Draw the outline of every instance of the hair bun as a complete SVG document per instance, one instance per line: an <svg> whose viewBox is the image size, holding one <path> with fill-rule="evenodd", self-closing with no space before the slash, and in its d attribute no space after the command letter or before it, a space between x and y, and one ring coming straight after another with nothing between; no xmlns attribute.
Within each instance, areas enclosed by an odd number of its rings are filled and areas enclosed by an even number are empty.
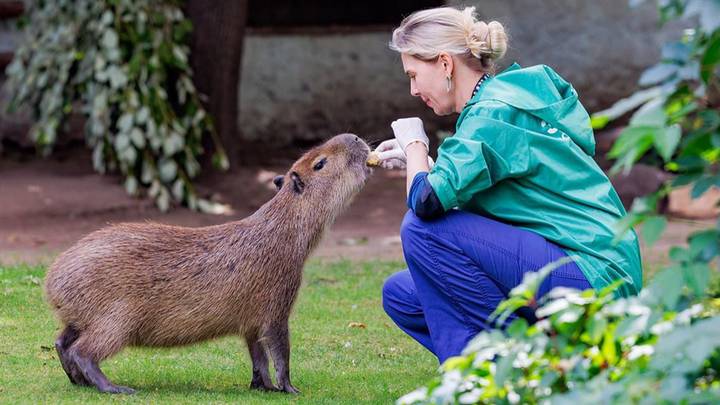
<svg viewBox="0 0 720 405"><path fill-rule="evenodd" d="M505 54L507 47L507 38L504 28L501 23L494 21L487 23L483 21L477 21L475 13L475 7L467 7L461 12L467 28L466 41L467 47L474 57L481 59L484 57L488 57L494 60L501 58Z"/></svg>
<svg viewBox="0 0 720 405"><path fill-rule="evenodd" d="M460 9L452 7L440 7L413 12L403 20L399 27L394 30L389 46L393 50L413 56L425 61L433 61L443 52L458 56L473 70L485 72L491 71L494 67L494 61L505 55L508 40L503 25L496 21L488 23L478 20L473 6Z"/></svg>
<svg viewBox="0 0 720 405"><path fill-rule="evenodd" d="M488 29L488 45L490 49L492 59L497 59L501 58L505 55L507 48L507 36L504 28L501 23L496 21L492 21L487 25Z"/></svg>
<svg viewBox="0 0 720 405"><path fill-rule="evenodd" d="M466 43L467 41L467 46L470 51L476 58L480 58L484 55L487 55L491 53L491 48L488 40L489 38L489 27L484 21L473 22L467 34Z"/></svg>

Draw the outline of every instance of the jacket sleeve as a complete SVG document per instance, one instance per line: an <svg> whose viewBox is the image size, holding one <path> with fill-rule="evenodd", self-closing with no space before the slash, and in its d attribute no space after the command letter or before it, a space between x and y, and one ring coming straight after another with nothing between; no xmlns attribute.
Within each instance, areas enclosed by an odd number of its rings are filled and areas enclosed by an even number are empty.
<svg viewBox="0 0 720 405"><path fill-rule="evenodd" d="M476 115L463 120L455 135L445 139L439 148L437 161L427 179L432 186L445 211L457 207L462 208L484 190L505 179L522 177L533 170L533 161L529 148L527 131L508 122L492 117Z"/></svg>
<svg viewBox="0 0 720 405"><path fill-rule="evenodd" d="M419 217L425 219L431 219L441 216L445 211L436 194L427 179L428 172L419 172L415 176L411 185L410 191L407 202L408 207Z"/></svg>

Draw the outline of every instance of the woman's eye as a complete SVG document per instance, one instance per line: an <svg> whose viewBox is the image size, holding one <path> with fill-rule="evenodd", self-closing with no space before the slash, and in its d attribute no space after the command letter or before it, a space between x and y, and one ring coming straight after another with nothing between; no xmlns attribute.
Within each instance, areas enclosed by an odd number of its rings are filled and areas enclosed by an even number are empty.
<svg viewBox="0 0 720 405"><path fill-rule="evenodd" d="M316 171L321 170L324 166L326 162L326 158L323 158L323 159L316 163L313 168Z"/></svg>

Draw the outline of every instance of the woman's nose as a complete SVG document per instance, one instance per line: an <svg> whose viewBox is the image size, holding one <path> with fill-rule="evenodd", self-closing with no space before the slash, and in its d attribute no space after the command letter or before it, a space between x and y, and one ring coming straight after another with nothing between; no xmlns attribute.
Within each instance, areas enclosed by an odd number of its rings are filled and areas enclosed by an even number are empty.
<svg viewBox="0 0 720 405"><path fill-rule="evenodd" d="M418 90L418 89L413 86L411 86L410 89L410 94L415 97L418 97L420 94Z"/></svg>

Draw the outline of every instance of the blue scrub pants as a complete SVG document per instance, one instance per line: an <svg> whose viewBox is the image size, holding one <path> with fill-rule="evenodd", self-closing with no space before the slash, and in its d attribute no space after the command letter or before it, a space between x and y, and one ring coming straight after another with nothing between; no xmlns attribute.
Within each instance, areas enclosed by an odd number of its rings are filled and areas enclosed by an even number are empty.
<svg viewBox="0 0 720 405"><path fill-rule="evenodd" d="M464 211L452 210L436 220L422 220L409 210L401 226L402 245L408 269L394 274L386 280L383 289L383 307L392 320L405 332L434 354L442 364L449 357L459 355L470 340L480 332L493 327L489 317L501 301L508 297L509 291L522 281L524 273L538 270L549 263L566 256L562 249L535 233ZM557 286L587 290L592 287L576 264L572 262L555 269L544 281L538 292L538 298ZM520 315L534 321L532 310Z"/></svg>

